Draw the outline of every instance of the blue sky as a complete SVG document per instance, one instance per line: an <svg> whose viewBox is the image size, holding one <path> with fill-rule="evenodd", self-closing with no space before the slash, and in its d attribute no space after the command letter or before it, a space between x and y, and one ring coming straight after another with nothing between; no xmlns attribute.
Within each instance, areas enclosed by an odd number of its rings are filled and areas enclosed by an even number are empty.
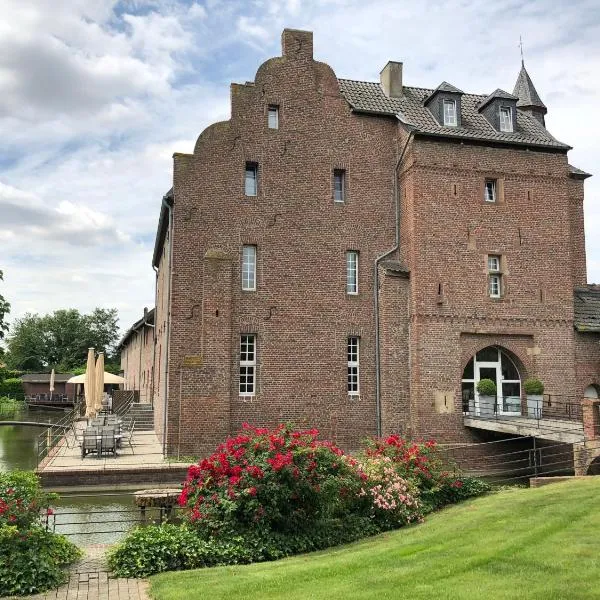
<svg viewBox="0 0 600 600"><path fill-rule="evenodd" d="M97 306L118 307L124 330L154 301L154 275L150 264L161 198L170 186L173 151L191 152L196 138L209 123L229 117L229 82L252 80L261 62L280 53L280 35L284 26L314 30L315 57L330 64L339 77L376 81L387 60L403 60L406 84L433 88L444 80L468 92L488 93L498 88L512 91L520 66L519 35L524 39L526 67L548 109L547 127L559 139L573 146L569 162L597 176L587 181L585 208L589 282L600 281L600 100L600 6L596 0L575 0L569 3L552 0L513 1L425 0L418 2L346 0L217 1L213 0L60 0L0 0L0 132L0 266L6 277L0 291L12 304L11 320L29 312L45 312L71 306L87 312Z"/></svg>

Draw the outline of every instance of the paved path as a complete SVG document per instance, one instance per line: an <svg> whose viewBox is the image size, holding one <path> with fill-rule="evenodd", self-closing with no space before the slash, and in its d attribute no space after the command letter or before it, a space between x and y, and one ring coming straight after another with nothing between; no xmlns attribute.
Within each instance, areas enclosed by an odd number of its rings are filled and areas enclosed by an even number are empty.
<svg viewBox="0 0 600 600"><path fill-rule="evenodd" d="M147 590L148 584L145 580L129 579L109 579L108 568L106 564L105 553L108 546L102 545L97 545L84 548L85 557L72 567L68 583L61 587L46 593L25 597L31 600L148 600Z"/></svg>

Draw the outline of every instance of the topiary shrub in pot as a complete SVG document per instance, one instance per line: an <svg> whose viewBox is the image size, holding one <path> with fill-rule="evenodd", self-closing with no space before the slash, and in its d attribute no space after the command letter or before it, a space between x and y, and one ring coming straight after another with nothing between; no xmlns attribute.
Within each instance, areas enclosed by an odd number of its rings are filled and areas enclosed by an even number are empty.
<svg viewBox="0 0 600 600"><path fill-rule="evenodd" d="M524 388L527 398L527 402L528 416L537 419L542 419L542 411L544 387L542 381L536 378L529 378L524 383Z"/></svg>
<svg viewBox="0 0 600 600"><path fill-rule="evenodd" d="M496 398L497 390L495 382L490 379L481 379L477 384L476 388L479 395L479 414L482 416L492 416L495 412Z"/></svg>

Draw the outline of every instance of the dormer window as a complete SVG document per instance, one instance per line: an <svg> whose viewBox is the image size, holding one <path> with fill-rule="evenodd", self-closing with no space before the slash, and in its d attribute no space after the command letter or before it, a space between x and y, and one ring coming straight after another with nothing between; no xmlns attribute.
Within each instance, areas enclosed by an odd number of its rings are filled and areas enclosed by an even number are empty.
<svg viewBox="0 0 600 600"><path fill-rule="evenodd" d="M500 107L500 131L505 132L513 132L513 128L512 111L510 107Z"/></svg>
<svg viewBox="0 0 600 600"><path fill-rule="evenodd" d="M457 126L457 122L456 101L452 100L443 100L443 112L444 126L450 126L454 127Z"/></svg>

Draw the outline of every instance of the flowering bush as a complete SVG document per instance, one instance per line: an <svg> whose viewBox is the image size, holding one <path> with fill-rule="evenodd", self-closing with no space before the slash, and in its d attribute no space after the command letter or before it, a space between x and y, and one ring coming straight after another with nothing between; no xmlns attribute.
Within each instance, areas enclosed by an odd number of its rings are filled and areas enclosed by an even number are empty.
<svg viewBox="0 0 600 600"><path fill-rule="evenodd" d="M366 459L360 466L362 471L368 476L364 486L360 491L360 496L369 498L371 515L377 524L386 529L399 527L413 522L422 520L421 505L418 498L419 491L414 482L409 479L405 479L398 474L391 458L386 456L382 456L374 458Z"/></svg>
<svg viewBox="0 0 600 600"><path fill-rule="evenodd" d="M79 550L65 538L48 531L42 526L41 519L52 512L47 503L57 496L44 493L35 473L13 471L8 473L0 473L0 596L16 594L29 594L55 587L64 581L66 577L61 567L74 561L80 554Z"/></svg>
<svg viewBox="0 0 600 600"><path fill-rule="evenodd" d="M343 516L359 503L358 493L362 480L355 460L348 457L332 443L318 440L318 430L297 431L283 424L274 430L255 428L245 424L241 432L218 447L213 455L190 467L179 504L188 508L188 520L197 526L198 530L209 535L225 530L234 531L266 528L273 531L297 532L305 530L320 520Z"/></svg>

